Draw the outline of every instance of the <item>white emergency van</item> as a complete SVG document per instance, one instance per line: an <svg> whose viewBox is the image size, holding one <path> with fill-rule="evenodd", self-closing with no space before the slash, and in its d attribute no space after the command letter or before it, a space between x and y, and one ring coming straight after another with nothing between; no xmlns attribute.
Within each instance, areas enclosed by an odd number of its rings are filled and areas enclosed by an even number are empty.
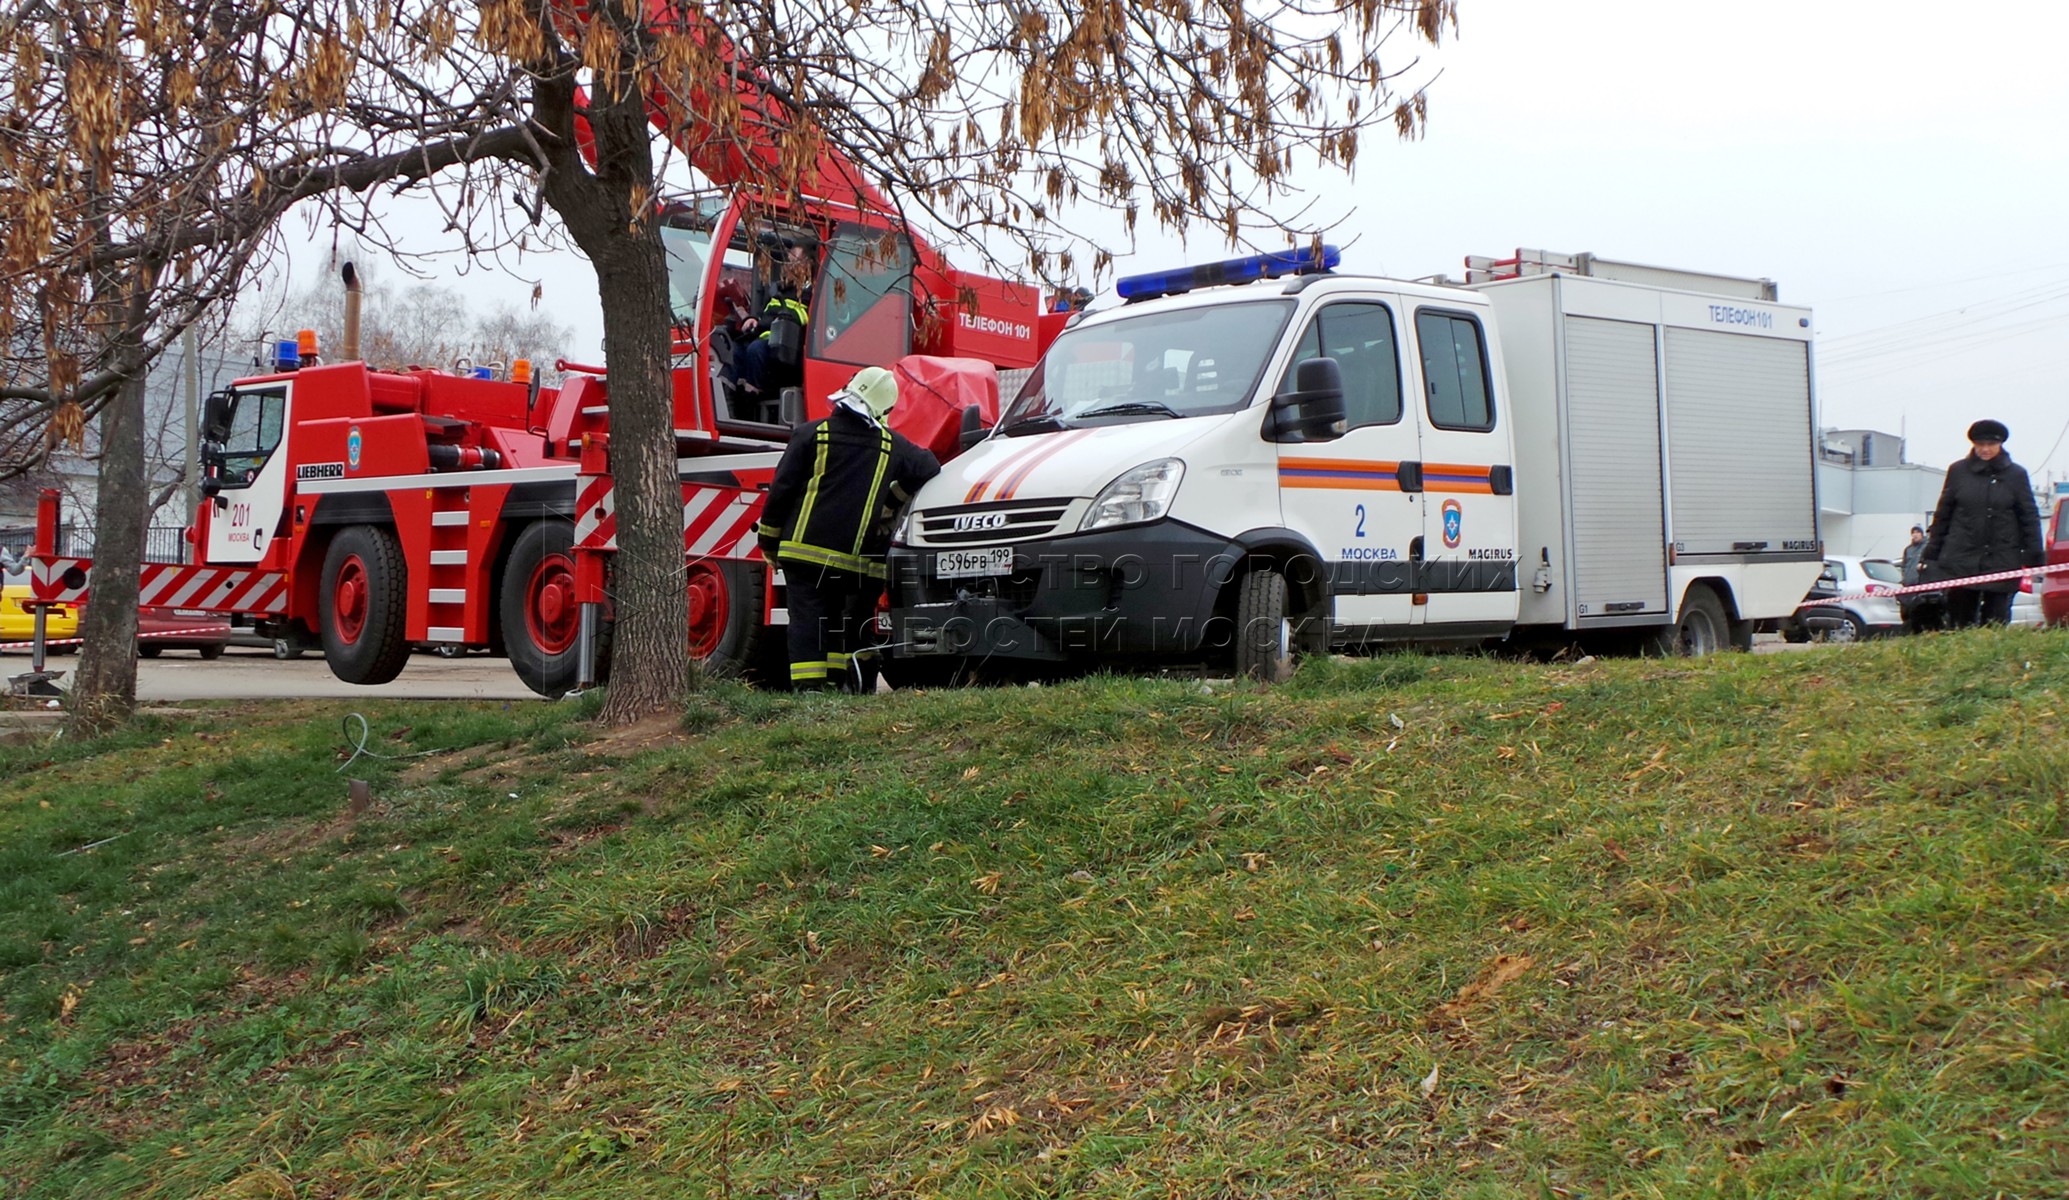
<svg viewBox="0 0 2069 1200"><path fill-rule="evenodd" d="M1693 654L1749 645L1755 626L1788 616L1818 573L1809 312L1775 303L1771 284L1542 256L1462 287L1336 274L1334 249L1248 258L1121 281L1122 306L1080 315L1059 335L992 431L917 495L891 549L892 638L887 669L895 680L948 679L968 667L1213 660L1258 679L1282 677L1298 654L1387 643L1541 640Z"/></svg>

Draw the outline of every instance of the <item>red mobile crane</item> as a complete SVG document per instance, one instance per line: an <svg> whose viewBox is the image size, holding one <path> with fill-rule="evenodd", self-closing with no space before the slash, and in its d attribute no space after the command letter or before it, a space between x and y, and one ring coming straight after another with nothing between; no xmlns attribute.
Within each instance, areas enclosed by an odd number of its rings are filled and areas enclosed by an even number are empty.
<svg viewBox="0 0 2069 1200"><path fill-rule="evenodd" d="M238 381L209 398L203 422L206 503L189 534L193 563L144 566L141 603L251 615L269 636L321 645L337 678L369 685L393 680L419 642L504 651L527 686L549 697L603 680L608 670L607 570L616 547L609 454L608 380L602 368L562 362L562 386L544 389L528 371L371 370L348 339L343 362L316 363L310 346L281 343L274 372ZM673 393L693 655L710 666L749 668L767 631L786 623L780 572L761 559L752 530L792 424L827 413L829 395L862 365L889 365L902 379L893 425L946 458L955 453L963 409L976 408L987 426L998 416L997 370L1030 367L1061 322L1041 319L1034 288L957 270L904 230L855 165L824 152L805 189L805 211L778 211L746 188L776 151L772 142L685 147L696 167L722 189L662 211L677 335ZM813 282L800 387L769 401L744 395L730 382L718 295L728 281L749 292L767 283L753 268L757 250L786 241L808 248ZM80 603L88 588L90 561L55 553L56 505L44 504L30 576L40 603ZM761 111L752 71L741 71L741 98ZM773 213L772 229L749 229Z"/></svg>

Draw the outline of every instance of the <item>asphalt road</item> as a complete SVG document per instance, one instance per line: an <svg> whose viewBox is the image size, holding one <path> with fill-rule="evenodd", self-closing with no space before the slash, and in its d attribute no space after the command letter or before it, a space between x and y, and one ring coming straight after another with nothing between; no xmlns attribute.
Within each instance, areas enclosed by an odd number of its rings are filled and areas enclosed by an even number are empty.
<svg viewBox="0 0 2069 1200"><path fill-rule="evenodd" d="M202 661L192 651L168 650L160 658L139 660L139 701L145 703L210 700L343 698L538 700L517 678L506 660L481 654L452 660L425 653L413 654L400 677L388 684L368 688L336 680L320 655L282 662L266 650L232 646L217 661ZM0 679L27 671L29 662L26 652L0 652ZM1791 646L1770 635L1756 640L1755 653L1791 652L1824 647L1815 645ZM51 657L49 667L69 673L78 663L75 656Z"/></svg>
<svg viewBox="0 0 2069 1200"><path fill-rule="evenodd" d="M216 661L202 661L193 651L167 650L160 658L139 660L138 700L143 703L227 699L347 698L538 700L538 696L520 682L506 660L481 654L453 660L423 653L412 655L401 675L391 683L370 687L348 684L334 678L320 655L282 662L268 650L232 646ZM30 657L25 653L0 653L0 678L28 671ZM70 673L78 663L76 656L50 657L48 667Z"/></svg>

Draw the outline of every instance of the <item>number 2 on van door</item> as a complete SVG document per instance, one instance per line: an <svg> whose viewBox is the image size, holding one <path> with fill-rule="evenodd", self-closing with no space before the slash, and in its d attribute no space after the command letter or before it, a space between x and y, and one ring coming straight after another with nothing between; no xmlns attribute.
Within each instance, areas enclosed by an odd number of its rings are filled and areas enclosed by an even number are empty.
<svg viewBox="0 0 2069 1200"><path fill-rule="evenodd" d="M1366 535L1365 531L1366 509L1364 505L1360 504L1355 506L1355 512L1357 520L1355 536L1363 539Z"/></svg>

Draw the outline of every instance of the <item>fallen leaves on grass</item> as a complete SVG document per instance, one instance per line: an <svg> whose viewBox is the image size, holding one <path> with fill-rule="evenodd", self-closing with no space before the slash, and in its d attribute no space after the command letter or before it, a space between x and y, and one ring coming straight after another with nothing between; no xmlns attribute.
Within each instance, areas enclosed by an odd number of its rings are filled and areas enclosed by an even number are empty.
<svg viewBox="0 0 2069 1200"><path fill-rule="evenodd" d="M1455 998L1433 1010L1428 1020L1432 1027L1463 1018L1470 1009L1491 999L1509 984L1519 978L1534 965L1534 959L1527 955L1505 955L1494 958L1476 979L1462 987Z"/></svg>
<svg viewBox="0 0 2069 1200"><path fill-rule="evenodd" d="M987 1110L975 1119L966 1132L966 1138L973 1139L982 1135L1019 1124L1020 1118L1017 1110L1009 1106L996 1106Z"/></svg>

